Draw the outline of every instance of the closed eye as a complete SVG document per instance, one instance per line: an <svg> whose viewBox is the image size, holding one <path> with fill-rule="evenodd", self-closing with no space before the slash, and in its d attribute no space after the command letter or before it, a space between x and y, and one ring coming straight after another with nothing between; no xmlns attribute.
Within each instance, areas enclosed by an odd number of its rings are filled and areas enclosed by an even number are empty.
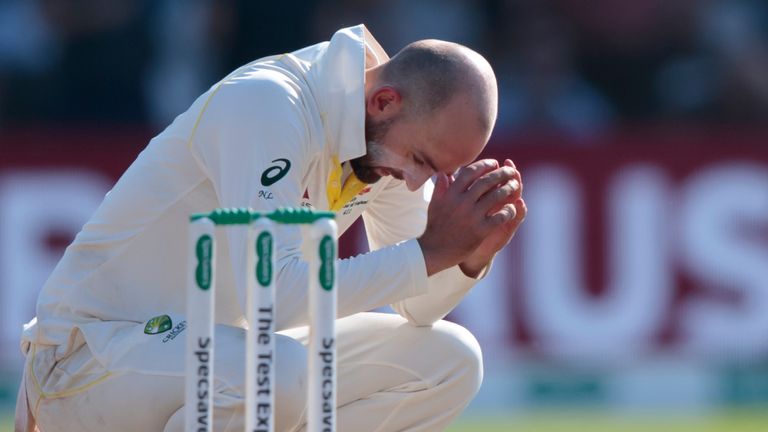
<svg viewBox="0 0 768 432"><path fill-rule="evenodd" d="M426 155L421 155L413 154L412 157L415 163L420 167L427 166L434 172L439 172L439 171L434 162Z"/></svg>

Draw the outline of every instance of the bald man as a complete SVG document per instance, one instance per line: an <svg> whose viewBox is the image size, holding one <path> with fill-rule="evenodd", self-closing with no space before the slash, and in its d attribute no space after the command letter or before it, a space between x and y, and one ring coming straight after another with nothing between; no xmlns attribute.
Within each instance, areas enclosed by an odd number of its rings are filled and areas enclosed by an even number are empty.
<svg viewBox="0 0 768 432"><path fill-rule="evenodd" d="M219 207L249 207L266 212L287 205L335 211L340 234L362 215L371 252L339 262L338 379L339 431L441 431L461 412L478 391L482 378L481 350L470 332L442 319L489 269L493 256L508 243L525 216L521 178L511 161L475 160L489 139L496 118L497 92L493 70L479 54L459 45L435 40L412 43L390 60L363 25L339 30L330 41L288 54L260 59L233 72L201 96L139 155L68 249L40 294L36 318L24 327L22 348L28 358L20 402L29 407L28 415L19 415L19 428L37 422L43 431L181 431L183 427L185 296L187 216ZM277 390L276 431L302 431L306 422L307 265L299 259L300 234L293 228L279 228L277 247ZM214 430L242 431L244 421L245 235L233 228L220 236L214 393ZM390 303L397 315L365 312Z"/></svg>

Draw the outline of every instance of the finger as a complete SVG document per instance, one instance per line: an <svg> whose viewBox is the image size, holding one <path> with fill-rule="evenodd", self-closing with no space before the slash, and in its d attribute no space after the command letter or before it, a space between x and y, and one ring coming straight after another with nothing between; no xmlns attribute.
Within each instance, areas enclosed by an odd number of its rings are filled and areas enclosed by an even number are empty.
<svg viewBox="0 0 768 432"><path fill-rule="evenodd" d="M490 214L494 213L504 205L514 203L519 197L519 192L520 186L518 181L513 179L502 185L489 191L477 201L477 205L478 209L487 213Z"/></svg>
<svg viewBox="0 0 768 432"><path fill-rule="evenodd" d="M455 177L453 186L457 188L460 191L465 191L482 175L499 167L498 161L491 159L485 159L474 162L466 167L462 167L457 173Z"/></svg>
<svg viewBox="0 0 768 432"><path fill-rule="evenodd" d="M512 236L516 232L525 219L527 212L527 207L523 199L517 199L513 204L515 211L514 217L510 219L505 222L505 228Z"/></svg>
<svg viewBox="0 0 768 432"><path fill-rule="evenodd" d="M514 193L510 198L510 202L513 202L522 197L523 189L524 186L522 180L520 171L516 169L512 161L509 161L511 168L515 169L515 172L513 176L513 180L517 181L517 187Z"/></svg>
<svg viewBox="0 0 768 432"><path fill-rule="evenodd" d="M520 177L519 172L518 170L516 175L514 180L512 180L516 182L517 187L512 196L512 200L515 201L522 198L523 188L524 186Z"/></svg>
<svg viewBox="0 0 768 432"><path fill-rule="evenodd" d="M507 158L504 162L505 166L509 166L516 170L515 178L519 181L520 185L520 189L519 190L520 194L522 194L523 188L522 175L520 171L516 167L513 161Z"/></svg>
<svg viewBox="0 0 768 432"><path fill-rule="evenodd" d="M514 203L516 211L516 215L514 221L518 224L522 223L526 216L528 211L527 206L523 198L518 198Z"/></svg>
<svg viewBox="0 0 768 432"><path fill-rule="evenodd" d="M440 172L435 175L435 187L433 193L433 199L438 199L445 195L450 185L451 181L446 174Z"/></svg>
<svg viewBox="0 0 768 432"><path fill-rule="evenodd" d="M474 200L478 200L488 192L507 183L514 178L516 171L514 168L507 166L502 167L487 173L478 178L470 187L468 192Z"/></svg>
<svg viewBox="0 0 768 432"><path fill-rule="evenodd" d="M509 222L514 220L517 216L517 210L514 204L508 203L503 206L500 210L494 213L485 219L485 224L490 228L494 228L505 224Z"/></svg>

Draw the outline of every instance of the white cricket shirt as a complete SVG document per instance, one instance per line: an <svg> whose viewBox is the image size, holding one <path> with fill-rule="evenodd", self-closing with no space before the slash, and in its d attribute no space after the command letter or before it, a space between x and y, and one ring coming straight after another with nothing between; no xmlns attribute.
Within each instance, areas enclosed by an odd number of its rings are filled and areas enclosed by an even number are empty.
<svg viewBox="0 0 768 432"><path fill-rule="evenodd" d="M331 175L341 163L365 154L364 70L389 59L363 25L340 30L330 40L292 53L260 59L238 69L203 94L163 132L155 137L127 170L71 244L41 291L37 307L37 318L25 328L22 344L30 342L57 346L57 356L68 352L78 329L96 356L108 362L119 353L121 323L132 326L163 314L183 314L185 305L187 229L188 215L221 207L249 207L265 211L284 206L310 205L319 210L329 210L329 197L339 179ZM389 304L414 324L428 324L448 314L475 282L455 267L428 278L417 238L424 230L431 185L410 193L403 182L386 176L361 192L336 213L341 234L362 214L372 252L339 262L339 315L344 316ZM306 264L300 260L300 234L294 226L277 231L277 329L283 329L307 324ZM229 228L218 236L216 319L221 324L244 327L245 281L245 229Z"/></svg>

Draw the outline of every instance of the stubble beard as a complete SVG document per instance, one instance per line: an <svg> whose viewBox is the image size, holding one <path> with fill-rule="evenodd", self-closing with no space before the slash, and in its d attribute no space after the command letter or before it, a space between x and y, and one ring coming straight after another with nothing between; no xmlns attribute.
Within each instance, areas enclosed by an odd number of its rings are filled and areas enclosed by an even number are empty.
<svg viewBox="0 0 768 432"><path fill-rule="evenodd" d="M373 184L380 180L382 176L375 171L375 165L377 161L381 159L382 154L380 141L385 137L393 120L378 122L371 121L366 115L365 128L366 154L360 157L350 160L351 168L358 179L367 184Z"/></svg>

